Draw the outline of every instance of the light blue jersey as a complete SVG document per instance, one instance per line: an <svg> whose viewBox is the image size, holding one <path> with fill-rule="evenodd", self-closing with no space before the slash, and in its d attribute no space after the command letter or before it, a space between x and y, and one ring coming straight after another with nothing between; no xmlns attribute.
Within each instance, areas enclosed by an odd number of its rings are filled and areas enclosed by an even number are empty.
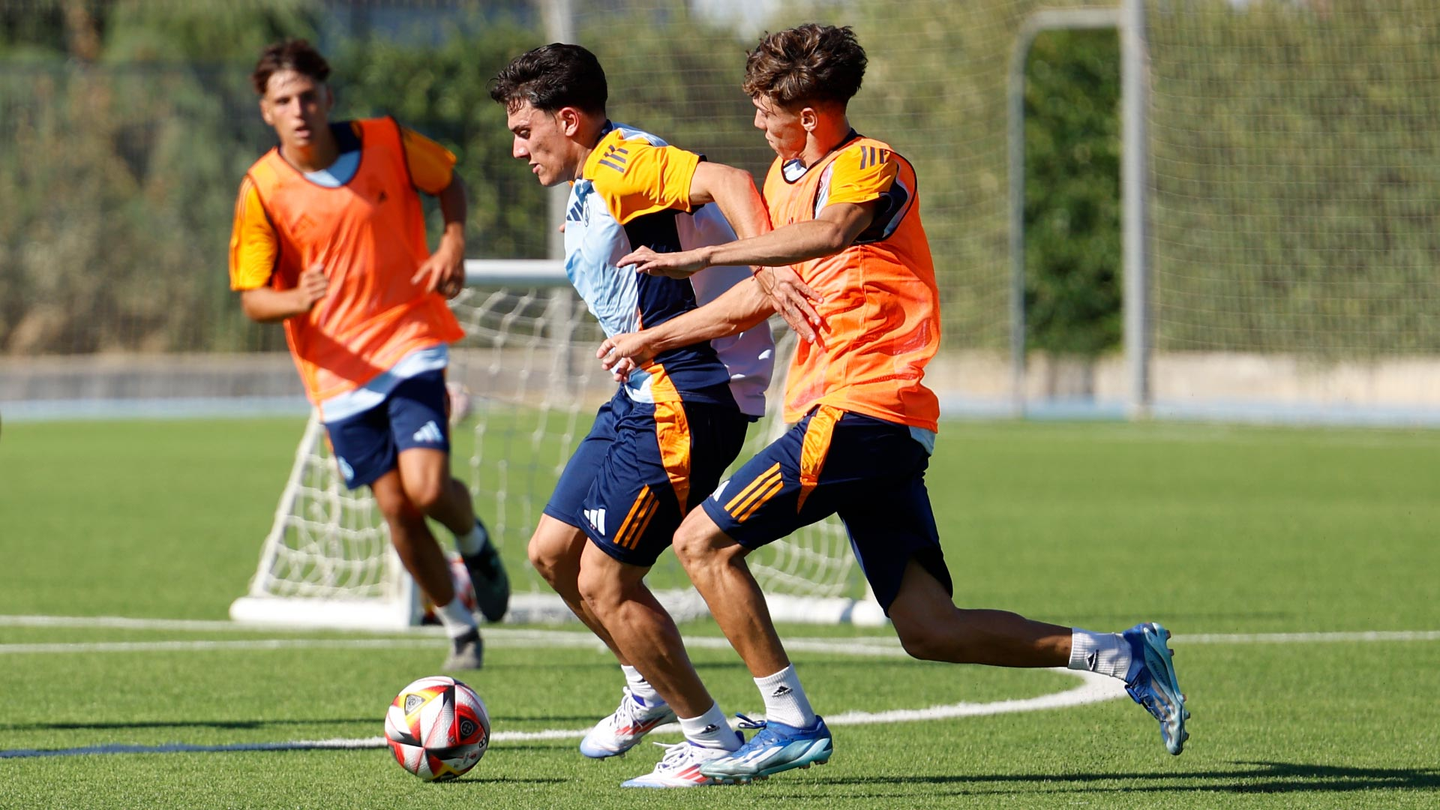
<svg viewBox="0 0 1440 810"><path fill-rule="evenodd" d="M735 233L714 204L691 209L688 201L689 187L700 156L671 147L656 136L622 125L609 124L570 192L565 227L566 273L608 335L634 332L660 323L711 301L752 274L748 267L711 267L685 281L639 274L630 266L620 267L617 260L644 245L658 252L672 252L734 241ZM635 371L624 386L635 401L674 400L731 404L750 416L764 415L766 391L773 371L774 347L767 323L743 333L662 353L648 369Z"/></svg>

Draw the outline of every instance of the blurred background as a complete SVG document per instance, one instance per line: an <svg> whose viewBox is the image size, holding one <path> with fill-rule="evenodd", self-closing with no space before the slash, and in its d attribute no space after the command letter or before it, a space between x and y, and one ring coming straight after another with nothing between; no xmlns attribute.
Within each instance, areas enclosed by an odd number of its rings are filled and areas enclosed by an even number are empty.
<svg viewBox="0 0 1440 810"><path fill-rule="evenodd" d="M850 116L860 132L888 141L915 163L943 298L944 348L930 375L950 414L1145 415L1275 420L1429 424L1440 410L1440 297L1430 271L1440 253L1440 5L1422 0L1153 0L1116 3L919 0L358 0L0 0L0 406L7 418L50 415L85 403L107 411L217 398L234 408L303 408L280 330L248 323L227 283L226 248L239 178L274 139L260 119L248 75L262 46L285 35L311 38L331 60L340 117L389 114L453 149L470 193L469 255L477 259L546 259L555 226L544 191L512 157L502 111L488 99L486 83L514 54L559 37L596 50L610 77L612 117L762 177L773 156L751 126L751 103L739 89L746 52L763 32L811 20L853 25L870 56L869 74ZM1054 10L1101 12L1078 30L1036 16ZM1142 250L1122 265L1125 221L1139 224ZM1122 157L1130 149L1142 169L1122 194ZM1126 19L1136 37L1128 63L1116 25ZM1129 141L1122 136L1125 105L1139 118Z"/></svg>

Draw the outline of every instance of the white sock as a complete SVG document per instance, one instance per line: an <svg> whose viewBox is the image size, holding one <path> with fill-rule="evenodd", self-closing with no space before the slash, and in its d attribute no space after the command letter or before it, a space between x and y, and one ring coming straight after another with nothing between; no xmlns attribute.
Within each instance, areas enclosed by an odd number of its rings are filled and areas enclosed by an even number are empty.
<svg viewBox="0 0 1440 810"><path fill-rule="evenodd" d="M637 698L647 707L658 705L665 702L654 688L637 669L629 665L620 665L633 696Z"/></svg>
<svg viewBox="0 0 1440 810"><path fill-rule="evenodd" d="M1125 679L1132 660L1130 646L1119 633L1097 633L1075 628L1072 631L1072 648L1068 668L1074 670L1087 670L1120 679Z"/></svg>
<svg viewBox="0 0 1440 810"><path fill-rule="evenodd" d="M815 724L816 716L805 694L792 665L779 672L766 677L753 679L762 694L765 706L766 719L799 728L807 728Z"/></svg>
<svg viewBox="0 0 1440 810"><path fill-rule="evenodd" d="M477 521L470 531L463 535L456 535L456 545L461 554L468 557L473 556L483 550L489 541L488 533L481 528L481 524Z"/></svg>
<svg viewBox="0 0 1440 810"><path fill-rule="evenodd" d="M725 716L717 704L712 704L711 708L702 716L695 718L678 718L685 736L687 740L702 747L730 751L740 748L739 736L729 726Z"/></svg>
<svg viewBox="0 0 1440 810"><path fill-rule="evenodd" d="M478 626L475 617L459 598L452 598L450 603L442 607L437 607L435 611L448 636L452 639L462 636Z"/></svg>

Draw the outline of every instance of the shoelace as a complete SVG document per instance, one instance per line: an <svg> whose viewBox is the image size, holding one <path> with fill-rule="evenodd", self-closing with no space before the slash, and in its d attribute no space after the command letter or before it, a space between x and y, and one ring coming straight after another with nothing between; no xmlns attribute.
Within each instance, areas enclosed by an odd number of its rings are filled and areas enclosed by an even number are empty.
<svg viewBox="0 0 1440 810"><path fill-rule="evenodd" d="M611 717L612 721L618 726L627 723L633 724L641 720L646 710L634 697L631 689L627 686L622 687L623 694L621 705Z"/></svg>
<svg viewBox="0 0 1440 810"><path fill-rule="evenodd" d="M742 730L753 730L757 732L742 748L748 748L765 744L777 738L776 732L770 729L767 721L758 721L737 712L736 716L742 721L736 727Z"/></svg>
<svg viewBox="0 0 1440 810"><path fill-rule="evenodd" d="M690 764L689 759L690 749L694 747L687 740L679 743L671 743L654 742L653 744L665 748L665 753L656 767L656 771L673 771L682 769Z"/></svg>

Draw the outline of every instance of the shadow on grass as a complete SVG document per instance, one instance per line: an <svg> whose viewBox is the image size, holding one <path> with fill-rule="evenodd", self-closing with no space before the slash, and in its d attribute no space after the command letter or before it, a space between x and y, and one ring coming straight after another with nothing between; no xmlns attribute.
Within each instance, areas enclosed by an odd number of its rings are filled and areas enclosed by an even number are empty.
<svg viewBox="0 0 1440 810"><path fill-rule="evenodd" d="M1187 791L1243 794L1332 793L1379 789L1440 790L1440 768L1383 768L1332 766L1274 762L1233 762L1238 768L1231 770L1211 770L1175 773L1091 773L887 776L827 779L815 786L827 789L846 784L858 788L886 785L927 787L932 790L939 786L1030 785L1023 789L940 790L953 795L1030 794L1056 794L1104 792L1166 792ZM895 794L868 794L874 798L894 798ZM767 794L767 798L785 798L779 794ZM847 796L859 797L864 794L847 792ZM1123 783L1111 785L1088 783ZM1140 782L1149 784L1122 784Z"/></svg>

